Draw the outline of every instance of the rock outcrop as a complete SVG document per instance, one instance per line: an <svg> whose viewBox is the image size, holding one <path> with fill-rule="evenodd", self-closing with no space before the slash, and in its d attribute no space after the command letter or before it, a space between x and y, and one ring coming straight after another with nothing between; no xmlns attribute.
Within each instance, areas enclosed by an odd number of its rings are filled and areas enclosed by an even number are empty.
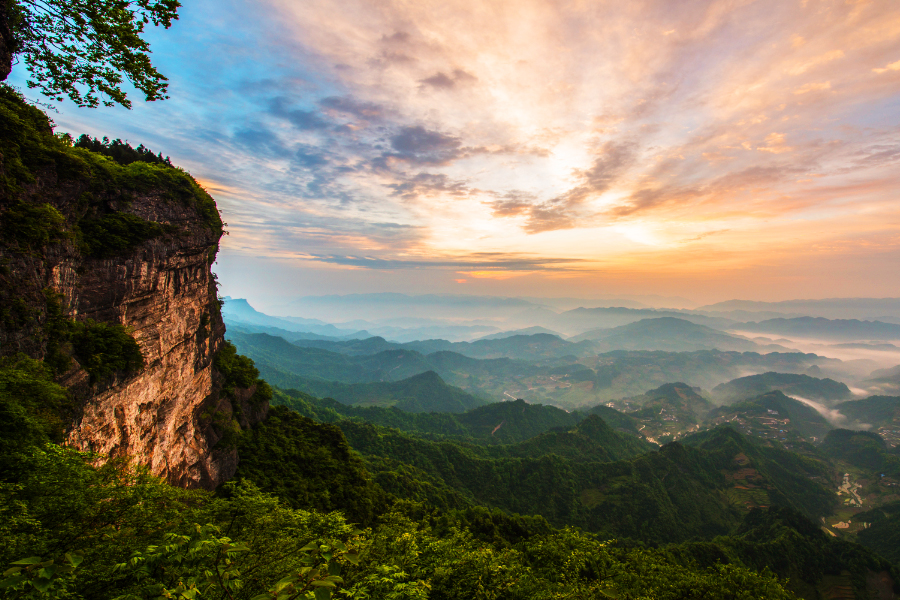
<svg viewBox="0 0 900 600"><path fill-rule="evenodd" d="M224 330L211 267L223 229L214 202L188 174L166 165L140 163L120 164L54 136L43 113L23 103L9 90L1 90L0 105L5 117L0 137L0 175L6 184L0 199L0 356L21 353L45 359L54 347L63 355L58 381L70 389L78 407L71 420L68 442L74 447L111 456L129 455L175 485L212 488L232 476L238 464L235 449L219 442L236 412L245 427L265 416L266 406L247 405L253 389L222 394L223 378L214 367L214 358L224 341ZM118 372L103 378L92 377L78 362L72 350L53 328L53 309L65 320L122 324L138 343L145 365L139 372Z"/></svg>

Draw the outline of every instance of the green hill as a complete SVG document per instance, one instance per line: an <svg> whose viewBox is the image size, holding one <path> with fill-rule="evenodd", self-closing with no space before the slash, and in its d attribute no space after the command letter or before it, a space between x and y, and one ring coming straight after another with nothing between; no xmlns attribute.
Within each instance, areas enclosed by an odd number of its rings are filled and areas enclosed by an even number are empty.
<svg viewBox="0 0 900 600"><path fill-rule="evenodd" d="M295 378L299 390L320 397L329 397L346 404L366 406L394 407L407 412L437 412L460 413L484 404L485 401L447 384L434 371L428 371L400 381L349 384L310 379Z"/></svg>
<svg viewBox="0 0 900 600"><path fill-rule="evenodd" d="M782 440L795 439L797 435L813 440L822 439L832 427L828 421L813 408L776 390L735 404L718 407L709 413L709 419L712 424L730 423L743 433L772 440Z"/></svg>
<svg viewBox="0 0 900 600"><path fill-rule="evenodd" d="M868 527L857 533L857 540L863 545L875 551L896 564L900 564L900 501L894 501L871 510L857 514L855 518L859 521L868 523Z"/></svg>
<svg viewBox="0 0 900 600"><path fill-rule="evenodd" d="M761 395L774 390L779 390L789 395L794 395L813 400L829 402L834 402L851 398L852 394L845 384L829 379L820 379L803 374L767 372L762 374L743 377L718 385L712 389L712 395L717 401L727 404Z"/></svg>
<svg viewBox="0 0 900 600"><path fill-rule="evenodd" d="M393 482L401 488L386 487L391 493L410 492L409 484L378 473L409 469L434 482L441 482L469 501L523 514L540 514L556 525L571 524L608 535L660 542L675 542L697 536L705 537L727 533L749 508L777 504L796 508L813 518L829 513L835 497L830 488L830 473L824 465L779 448L765 448L731 430L710 435L700 447L689 447L674 443L634 458L609 462L569 458L588 444L585 430L570 436L557 431L544 434L537 440L509 446L474 447L448 442L434 442L368 424L349 421L337 422L353 448L362 453L379 481ZM598 426L605 437L614 432L608 427ZM593 416L587 427L593 427L603 420Z"/></svg>
<svg viewBox="0 0 900 600"><path fill-rule="evenodd" d="M865 399L848 401L835 405L835 409L848 418L851 422L868 424L876 428L881 427L894 426L900 430L900 396L871 396Z"/></svg>
<svg viewBox="0 0 900 600"><path fill-rule="evenodd" d="M256 334L233 333L228 336L241 353L253 359L265 379L281 387L301 387L295 382L310 379L351 383L363 383L381 381L397 381L431 370L431 366L423 355L413 351L393 349L357 356L351 356L318 348L304 347L288 342L282 338L262 333Z"/></svg>
<svg viewBox="0 0 900 600"><path fill-rule="evenodd" d="M429 439L448 439L477 444L508 444L522 442L555 428L572 429L583 419L584 415L579 413L570 413L552 406L528 404L521 400L488 404L460 413L414 413L406 412L395 407L389 408L374 406L353 406L344 404L330 398L320 399L297 390L283 390L275 389L273 404L283 404L307 416L323 422L333 422L343 419L361 420L376 425L388 427Z"/></svg>
<svg viewBox="0 0 900 600"><path fill-rule="evenodd" d="M599 416L591 413L571 429L561 428L546 432L509 448L508 452L509 456L536 457L553 454L575 462L607 462L626 459L655 450L657 446L635 437L618 433Z"/></svg>
<svg viewBox="0 0 900 600"><path fill-rule="evenodd" d="M605 405L598 405L585 411L590 414L595 414L601 417L612 427L620 431L634 435L639 435L639 422L632 416Z"/></svg>
<svg viewBox="0 0 900 600"><path fill-rule="evenodd" d="M640 417L659 414L662 409L664 414L675 415L681 420L696 423L706 415L712 407L708 400L699 395L695 389L684 383L677 382L664 385L638 396L623 399L619 402L624 402L641 409L635 412L629 413L634 417Z"/></svg>
<svg viewBox="0 0 900 600"><path fill-rule="evenodd" d="M891 451L883 439L877 434L865 431L855 431L843 429L829 431L819 449L832 459L844 461L855 467L871 473L873 477L877 479L883 476L900 479L900 454Z"/></svg>

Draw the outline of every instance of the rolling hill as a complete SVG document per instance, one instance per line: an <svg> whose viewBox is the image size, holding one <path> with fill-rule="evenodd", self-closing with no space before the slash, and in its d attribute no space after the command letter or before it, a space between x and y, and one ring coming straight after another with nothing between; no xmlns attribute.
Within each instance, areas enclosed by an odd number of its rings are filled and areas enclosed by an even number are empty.
<svg viewBox="0 0 900 600"><path fill-rule="evenodd" d="M806 300L792 300L777 302L734 300L726 301L700 307L698 311L724 312L736 310L757 311L768 311L784 313L788 313L833 319L876 319L881 316L900 317L900 298L834 298L832 299Z"/></svg>
<svg viewBox="0 0 900 600"><path fill-rule="evenodd" d="M723 328L733 325L735 321L715 315L709 316L688 311L661 310L655 309L636 309L620 307L611 307L589 308L580 307L562 313L544 321L541 325L573 335L590 330L619 327L645 319L666 318L677 318L709 327Z"/></svg>
<svg viewBox="0 0 900 600"><path fill-rule="evenodd" d="M571 338L572 341L592 340L599 351L626 350L696 351L716 349L726 351L758 351L762 347L752 341L725 333L681 318L666 317L644 319L630 324L610 329L592 330Z"/></svg>
<svg viewBox="0 0 900 600"><path fill-rule="evenodd" d="M859 383L860 386L874 393L885 395L900 395L900 365L891 368L876 370L870 374L869 378Z"/></svg>
<svg viewBox="0 0 900 600"><path fill-rule="evenodd" d="M484 405L486 401L447 384L434 371L428 371L400 381L385 381L351 384L296 377L294 388L319 397L332 398L345 404L360 406L394 407L403 411L416 413L429 412L462 413L473 408Z"/></svg>
<svg viewBox="0 0 900 600"><path fill-rule="evenodd" d="M795 337L834 341L885 340L900 340L900 325L875 321L862 321L854 319L838 319L832 320L820 317L801 317L797 318L778 318L755 322L736 324L730 328L735 331L758 333L766 333L789 337Z"/></svg>
<svg viewBox="0 0 900 600"><path fill-rule="evenodd" d="M789 395L794 395L808 399L832 403L842 400L849 400L853 395L845 384L829 379L820 379L802 374L767 372L765 373L743 377L718 385L712 389L712 396L719 402L727 404L766 393L775 390L779 390Z"/></svg>
<svg viewBox="0 0 900 600"><path fill-rule="evenodd" d="M869 425L875 428L889 427L900 430L900 396L871 396L865 399L843 402L833 407L846 417L852 423Z"/></svg>
<svg viewBox="0 0 900 600"><path fill-rule="evenodd" d="M728 423L744 434L759 438L784 441L796 441L796 435L815 441L823 438L832 428L831 424L815 409L779 391L775 390L750 399L743 400L731 405L721 406L709 412L709 422L714 425Z"/></svg>

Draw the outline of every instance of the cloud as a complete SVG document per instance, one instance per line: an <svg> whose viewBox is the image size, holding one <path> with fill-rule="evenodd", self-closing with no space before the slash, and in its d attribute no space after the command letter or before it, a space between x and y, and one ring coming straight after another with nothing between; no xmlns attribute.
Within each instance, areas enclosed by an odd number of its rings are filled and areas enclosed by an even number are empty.
<svg viewBox="0 0 900 600"><path fill-rule="evenodd" d="M470 273L497 270L501 272L558 270L570 268L583 262L576 258L537 258L496 253L482 253L455 259L387 259L371 256L325 255L311 255L309 259L326 263L380 270L417 269L444 269Z"/></svg>
<svg viewBox="0 0 900 600"><path fill-rule="evenodd" d="M804 85L793 92L796 95L800 95L818 91L825 91L831 89L831 83L828 81L824 82L812 82Z"/></svg>
<svg viewBox="0 0 900 600"><path fill-rule="evenodd" d="M461 140L456 137L430 130L418 125L402 127L399 132L390 137L390 146L395 152L388 156L417 164L441 164L446 163L460 156Z"/></svg>
<svg viewBox="0 0 900 600"><path fill-rule="evenodd" d="M288 121L297 128L301 130L310 130L325 129L330 124L320 116L318 112L298 109L287 109L287 99L282 97L276 97L269 101L269 112Z"/></svg>
<svg viewBox="0 0 900 600"><path fill-rule="evenodd" d="M317 146L302 144L297 149L294 158L294 164L302 168L312 168L321 167L330 163L325 153L320 150Z"/></svg>
<svg viewBox="0 0 900 600"><path fill-rule="evenodd" d="M873 72L881 74L892 71L900 71L900 60L894 62L889 64L882 68L874 68Z"/></svg>
<svg viewBox="0 0 900 600"><path fill-rule="evenodd" d="M476 81L477 78L461 69L455 69L450 75L440 72L419 81L422 85L440 89L450 89L458 86Z"/></svg>
<svg viewBox="0 0 900 600"><path fill-rule="evenodd" d="M387 187L393 190L392 195L411 200L441 194L453 196L466 196L469 191L464 181L452 181L447 175L422 172L402 182L388 184Z"/></svg>
<svg viewBox="0 0 900 600"><path fill-rule="evenodd" d="M373 102L362 101L351 96L330 96L319 100L319 105L328 110L351 115L355 117L370 120L378 120L386 116L385 108Z"/></svg>
<svg viewBox="0 0 900 600"><path fill-rule="evenodd" d="M179 24L152 42L160 68L171 79L170 101L135 105L134 112L80 111L65 104L57 120L63 130L126 138L164 152L197 176L221 184L217 197L233 230L224 247L255 254L304 252L308 255L406 260L411 256L460 256L478 252L535 253L551 259L576 257L612 268L707 273L709 263L727 264L762 281L801 282L792 265L824 247L851 273L876 273L882 257L867 262L861 243L875 239L900 218L896 197L900 136L900 99L895 76L900 70L900 4L883 2L814 4L765 0L726 2L557 3L550 0L447 1L439 4L270 0L219 5L209 0L186 4ZM651 231L658 244L651 248L617 232L633 225ZM867 286L897 294L896 286L875 277ZM740 277L750 290L777 289ZM840 240L858 240L851 253ZM833 284L823 274L816 290Z"/></svg>
<svg viewBox="0 0 900 600"><path fill-rule="evenodd" d="M529 213L536 196L518 190L514 190L505 194L498 199L485 202L492 210L492 214L497 217L513 217Z"/></svg>

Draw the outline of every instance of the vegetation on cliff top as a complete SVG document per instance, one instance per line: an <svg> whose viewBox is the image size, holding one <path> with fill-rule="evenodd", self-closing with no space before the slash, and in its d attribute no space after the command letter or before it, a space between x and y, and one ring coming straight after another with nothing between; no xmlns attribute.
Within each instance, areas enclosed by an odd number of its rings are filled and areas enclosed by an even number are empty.
<svg viewBox="0 0 900 600"><path fill-rule="evenodd" d="M145 162L153 164L160 164L173 167L168 156L164 158L161 153L155 154L149 149L140 144L137 148L133 148L128 142L124 142L120 139L116 139L110 142L108 138L98 139L83 133L72 145L77 148L84 148L91 151L108 156L120 164L126 165L135 162Z"/></svg>
<svg viewBox="0 0 900 600"><path fill-rule="evenodd" d="M10 200L32 203L31 194L39 180L49 172L55 175L58 182L56 188L45 200L57 200L58 190L69 187L79 190L77 198L65 199L66 208L50 205L65 215L67 229L76 233L81 219L101 218L106 214L118 212L129 205L135 196L141 194L158 194L165 199L193 207L212 231L221 232L222 222L214 201L185 171L164 164L140 161L123 164L96 152L80 147L73 147L71 137L54 135L48 117L36 108L25 103L17 92L8 86L0 85L0 150L3 159L0 182ZM5 215L8 206L1 206L4 212L0 217L6 224L13 215Z"/></svg>

